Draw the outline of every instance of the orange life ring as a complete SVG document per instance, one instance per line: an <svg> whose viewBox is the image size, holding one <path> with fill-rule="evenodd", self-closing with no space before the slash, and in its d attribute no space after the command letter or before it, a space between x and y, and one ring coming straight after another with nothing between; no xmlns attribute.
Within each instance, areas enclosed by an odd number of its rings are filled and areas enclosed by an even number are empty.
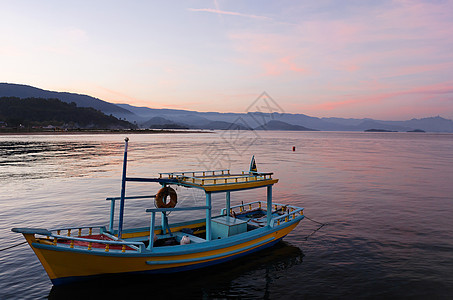
<svg viewBox="0 0 453 300"><path fill-rule="evenodd" d="M177 202L177 196L176 191L172 188L168 186L161 188L156 195L156 200L155 198L156 206L159 208L173 208L176 206ZM170 200L167 204L167 199L168 195L170 198Z"/></svg>

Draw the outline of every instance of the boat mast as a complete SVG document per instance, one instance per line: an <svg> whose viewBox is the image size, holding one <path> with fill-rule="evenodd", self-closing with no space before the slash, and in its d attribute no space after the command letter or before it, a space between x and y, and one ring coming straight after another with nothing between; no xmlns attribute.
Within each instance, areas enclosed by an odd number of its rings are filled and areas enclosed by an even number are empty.
<svg viewBox="0 0 453 300"><path fill-rule="evenodd" d="M125 201L125 197L126 179L126 174L127 158L128 142L129 140L127 136L125 139L125 146L123 164L122 180L121 195L120 206L119 217L118 234L118 238L121 239L123 227L123 221Z"/></svg>
<svg viewBox="0 0 453 300"><path fill-rule="evenodd" d="M267 188L267 226L270 227L270 225L272 217L272 185L268 185Z"/></svg>

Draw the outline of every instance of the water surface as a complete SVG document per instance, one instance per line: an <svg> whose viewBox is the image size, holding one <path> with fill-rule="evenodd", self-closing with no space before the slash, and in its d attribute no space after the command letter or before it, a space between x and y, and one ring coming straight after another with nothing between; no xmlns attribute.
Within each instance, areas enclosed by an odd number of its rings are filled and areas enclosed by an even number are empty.
<svg viewBox="0 0 453 300"><path fill-rule="evenodd" d="M448 299L453 296L453 134L304 132L206 133L131 135L127 175L149 177L161 172L230 168L236 171L248 169L251 155L255 155L259 171L273 171L280 180L273 191L275 201L303 206L307 217L328 225L313 233L320 225L306 219L276 247L228 264L195 272L163 277L149 276L114 276L70 286L54 288L31 249L25 245L0 252L0 298L34 299L39 298L82 298L150 293L156 298L265 298L272 299L297 298L375 298L380 297L439 298ZM13 227L38 227L47 228L85 224L107 224L109 207L106 197L119 195L123 144L123 137L119 135L65 135L61 136L0 136L0 249L22 242L24 237L9 230ZM153 207L152 200L129 201L126 205L125 227L149 225L149 217L144 210ZM202 192L178 188L180 205L204 203ZM265 196L265 190L232 193L233 205ZM131 194L155 193L159 187L156 183L143 186L130 183ZM214 198L214 212L223 207L223 198L218 194ZM185 215L171 215L173 220ZM174 282L178 282L178 289L174 289Z"/></svg>

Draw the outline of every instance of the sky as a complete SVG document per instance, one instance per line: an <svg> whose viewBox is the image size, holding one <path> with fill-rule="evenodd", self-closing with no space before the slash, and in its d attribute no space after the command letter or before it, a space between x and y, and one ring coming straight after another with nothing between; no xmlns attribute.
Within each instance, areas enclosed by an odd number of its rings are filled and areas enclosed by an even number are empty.
<svg viewBox="0 0 453 300"><path fill-rule="evenodd" d="M24 84L48 90L71 92L93 96L112 103L125 103L137 106L223 112L244 112L264 91L287 113L299 113L317 117L370 118L385 120L402 120L435 116L453 119L453 0L411 1L322 0L314 1L117 1L47 1L0 0L0 82Z"/></svg>

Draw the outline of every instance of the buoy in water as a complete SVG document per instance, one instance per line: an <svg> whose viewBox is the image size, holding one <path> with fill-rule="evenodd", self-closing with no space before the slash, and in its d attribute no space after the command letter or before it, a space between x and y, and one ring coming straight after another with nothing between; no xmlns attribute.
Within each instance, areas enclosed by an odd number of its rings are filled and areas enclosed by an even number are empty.
<svg viewBox="0 0 453 300"><path fill-rule="evenodd" d="M292 151L294 152L296 148L297 147L293 146Z"/></svg>

